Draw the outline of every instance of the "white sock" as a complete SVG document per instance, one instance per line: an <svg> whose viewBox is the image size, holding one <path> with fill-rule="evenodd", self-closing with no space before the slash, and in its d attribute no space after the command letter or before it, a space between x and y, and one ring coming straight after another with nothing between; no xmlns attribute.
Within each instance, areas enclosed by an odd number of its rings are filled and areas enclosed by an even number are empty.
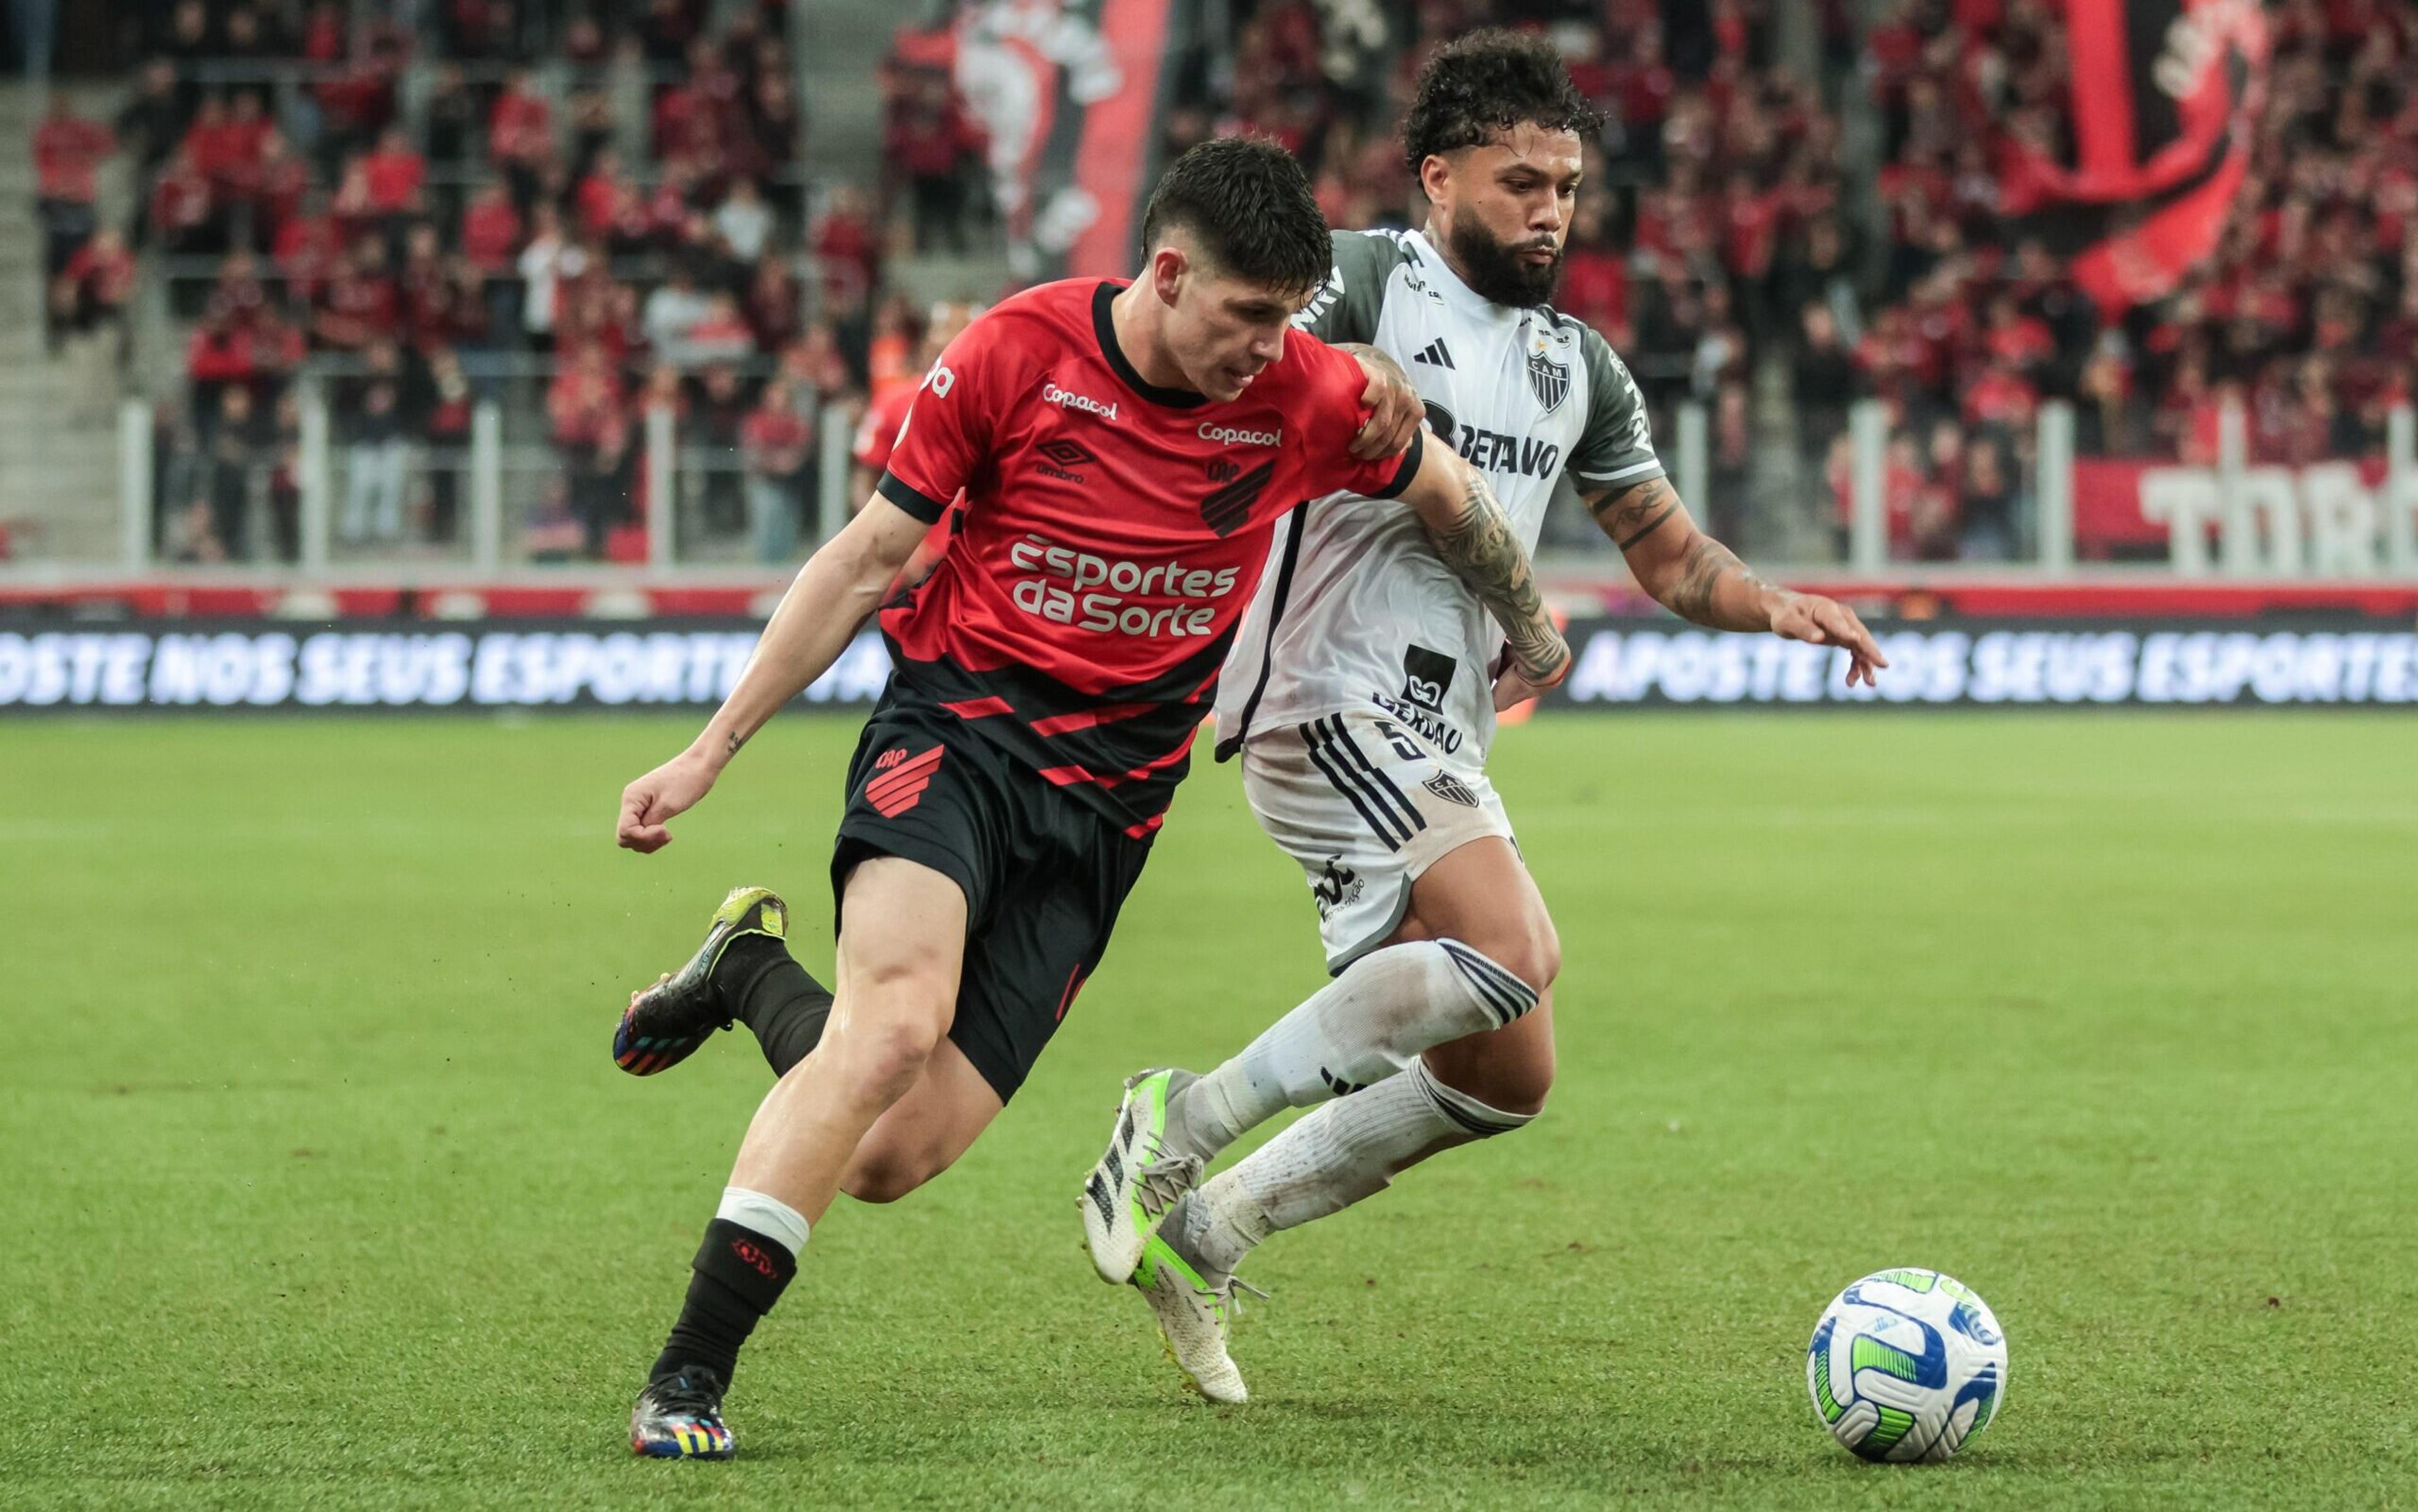
<svg viewBox="0 0 2418 1512"><path fill-rule="evenodd" d="M1179 1090L1170 1103L1169 1137L1174 1148L1210 1160L1241 1135L1287 1107L1309 1107L1390 1078L1432 1046L1508 1024L1535 1007L1538 991L1486 955L1455 939L1401 943L1370 952L1260 1035L1243 1052Z"/></svg>
<svg viewBox="0 0 2418 1512"><path fill-rule="evenodd" d="M796 1210L763 1193L737 1186L727 1186L716 1214L717 1219L736 1223L782 1245L793 1260L802 1254L809 1234L809 1221Z"/></svg>
<svg viewBox="0 0 2418 1512"><path fill-rule="evenodd" d="M1183 1199L1163 1228L1174 1248L1213 1282L1230 1275L1251 1249L1272 1233L1332 1214L1385 1188L1401 1171L1441 1151L1524 1126L1536 1116L1498 1110L1435 1079L1422 1060L1414 1061L1408 1073L1315 1109L1224 1173Z"/></svg>

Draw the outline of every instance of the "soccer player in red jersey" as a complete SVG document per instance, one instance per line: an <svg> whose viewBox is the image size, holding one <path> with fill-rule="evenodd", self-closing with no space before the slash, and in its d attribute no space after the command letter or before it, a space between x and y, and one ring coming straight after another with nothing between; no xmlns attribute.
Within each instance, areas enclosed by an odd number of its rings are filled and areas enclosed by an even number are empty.
<svg viewBox="0 0 2418 1512"><path fill-rule="evenodd" d="M932 575L880 611L896 670L858 744L832 865L839 928L834 1001L755 1115L696 1260L685 1305L633 1412L633 1448L658 1457L727 1458L732 1446L719 1410L741 1345L792 1277L805 1237L841 1190L866 1201L895 1200L954 1163L1014 1094L1095 966L1167 810L1280 516L1339 488L1413 508L1443 559L1505 628L1508 671L1524 687L1557 683L1570 656L1543 609L1529 563L1485 481L1447 448L1423 446L1397 368L1373 384L1364 359L1287 329L1330 266L1329 236L1297 163L1273 145L1232 138L1196 147L1167 171L1143 218L1144 269L1131 285L1091 280L1045 284L1003 301L952 342L927 375L872 502L798 574L732 694L692 746L624 790L619 843L645 853L669 843L668 820L697 803L750 736L834 662L947 502L963 491L960 522ZM616 1061L641 1075L665 1068L749 1007L757 989L813 990L782 944L787 910L769 892L734 892L690 966L634 999L615 1038ZM1399 454L1354 458L1366 423L1374 395L1409 441Z"/></svg>

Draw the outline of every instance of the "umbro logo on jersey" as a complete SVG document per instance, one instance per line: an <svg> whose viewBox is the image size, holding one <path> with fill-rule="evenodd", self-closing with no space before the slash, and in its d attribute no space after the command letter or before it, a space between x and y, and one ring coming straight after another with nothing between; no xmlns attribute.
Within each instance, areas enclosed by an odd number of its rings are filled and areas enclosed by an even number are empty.
<svg viewBox="0 0 2418 1512"><path fill-rule="evenodd" d="M1440 367L1448 370L1455 370L1456 366L1443 339L1439 338L1415 355L1413 361Z"/></svg>
<svg viewBox="0 0 2418 1512"><path fill-rule="evenodd" d="M1097 461L1097 456L1077 441L1063 437L1041 444L1033 449L1040 459L1037 469L1047 476L1076 482L1085 481L1083 475L1071 471L1075 467Z"/></svg>
<svg viewBox="0 0 2418 1512"><path fill-rule="evenodd" d="M1231 534L1247 520L1250 511L1273 478L1276 463L1271 459L1206 496L1201 502L1201 519L1220 538Z"/></svg>

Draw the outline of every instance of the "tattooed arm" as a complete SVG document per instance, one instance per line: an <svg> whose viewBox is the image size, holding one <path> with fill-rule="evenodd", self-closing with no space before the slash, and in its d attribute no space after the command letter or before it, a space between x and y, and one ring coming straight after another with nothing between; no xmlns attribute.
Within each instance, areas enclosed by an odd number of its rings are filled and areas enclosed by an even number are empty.
<svg viewBox="0 0 2418 1512"><path fill-rule="evenodd" d="M1730 550L1700 530L1666 479L1657 477L1627 487L1584 487L1581 494L1603 532L1618 545L1642 588L1676 614L1696 623L1722 630L1773 633L1786 638L1845 647L1851 654L1846 681L1872 683L1876 670L1889 664L1854 612L1823 596L1793 592L1771 584L1752 573Z"/></svg>
<svg viewBox="0 0 2418 1512"><path fill-rule="evenodd" d="M1510 521L1480 473L1442 444L1425 446L1417 474L1400 496L1416 511L1433 548L1448 568L1482 602L1506 633L1509 666L1538 690L1557 684L1568 672L1571 655L1543 603L1531 561Z"/></svg>

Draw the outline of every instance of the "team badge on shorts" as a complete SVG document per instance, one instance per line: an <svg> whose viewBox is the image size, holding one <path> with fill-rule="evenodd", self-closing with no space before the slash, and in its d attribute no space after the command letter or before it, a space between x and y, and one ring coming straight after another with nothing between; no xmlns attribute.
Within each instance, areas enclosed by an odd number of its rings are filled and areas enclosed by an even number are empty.
<svg viewBox="0 0 2418 1512"><path fill-rule="evenodd" d="M1440 799L1474 809L1479 806L1478 798L1468 786L1447 772L1439 771L1424 782L1423 787Z"/></svg>
<svg viewBox="0 0 2418 1512"><path fill-rule="evenodd" d="M884 752L874 761L875 773L864 789L866 801L885 818L895 818L914 807L929 786L942 757L943 748L937 744L926 752L911 756L902 747Z"/></svg>

